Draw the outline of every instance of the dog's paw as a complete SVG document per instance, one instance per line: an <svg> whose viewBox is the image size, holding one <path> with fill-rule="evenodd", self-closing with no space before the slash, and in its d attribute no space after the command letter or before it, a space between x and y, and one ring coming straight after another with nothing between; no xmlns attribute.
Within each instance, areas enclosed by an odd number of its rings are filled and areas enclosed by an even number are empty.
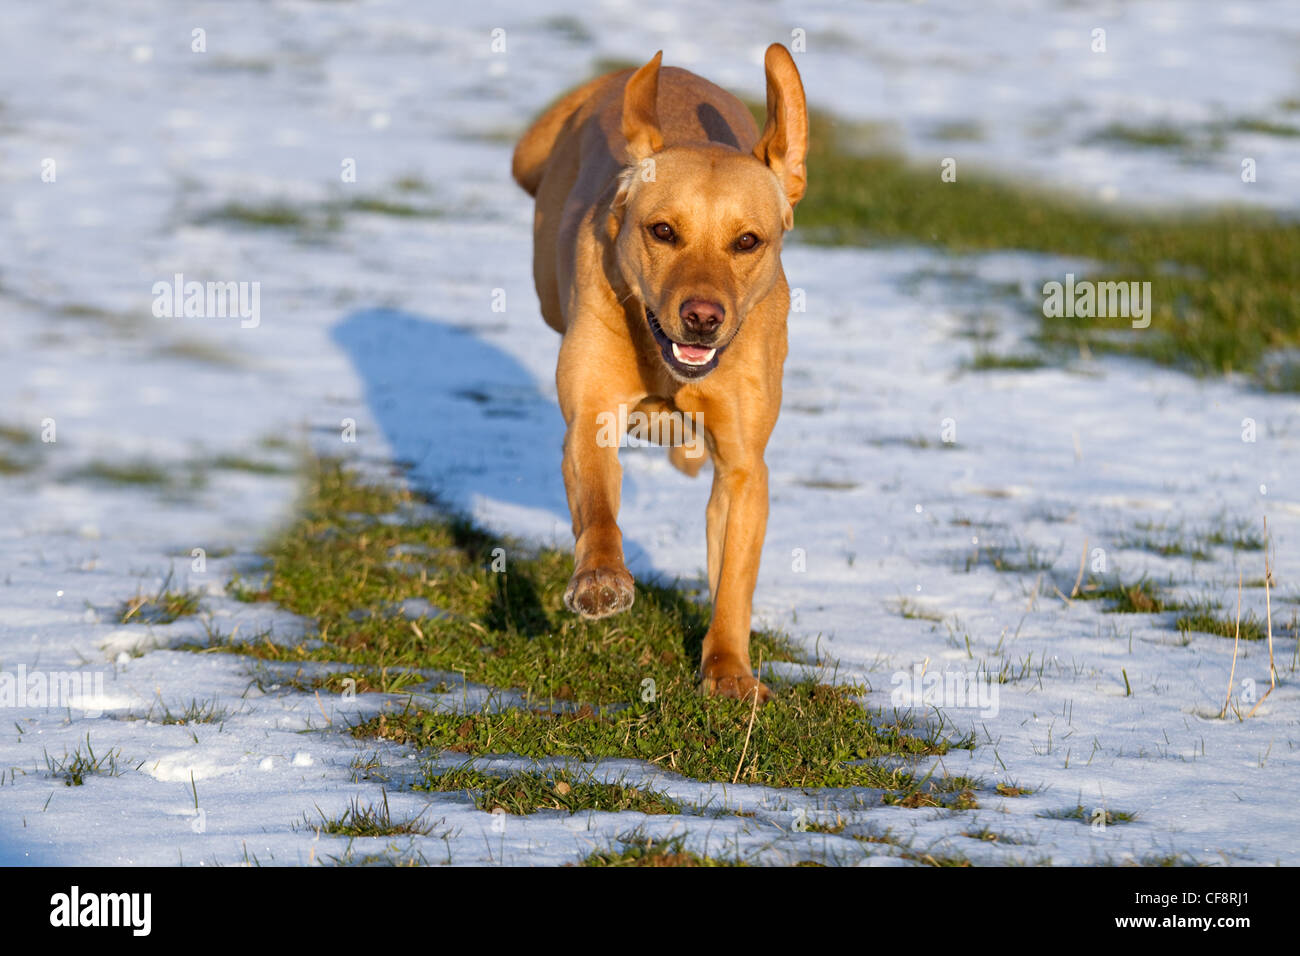
<svg viewBox="0 0 1300 956"><path fill-rule="evenodd" d="M633 605L635 591L634 582L630 573L624 568L613 569L597 568L574 573L565 591L564 602L569 610L587 619L598 619L625 611Z"/></svg>
<svg viewBox="0 0 1300 956"><path fill-rule="evenodd" d="M751 703L756 694L760 706L774 697L771 690L754 676L750 670L741 666L739 662L718 661L704 667L700 684L700 692L708 696L726 697L741 699Z"/></svg>

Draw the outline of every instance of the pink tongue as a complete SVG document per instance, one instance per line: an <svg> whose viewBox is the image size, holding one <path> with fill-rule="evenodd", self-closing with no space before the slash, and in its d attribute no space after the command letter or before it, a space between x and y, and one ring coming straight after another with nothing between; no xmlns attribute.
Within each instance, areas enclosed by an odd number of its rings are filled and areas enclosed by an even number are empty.
<svg viewBox="0 0 1300 956"><path fill-rule="evenodd" d="M680 356L687 361L697 363L703 362L709 355L711 349L695 346L682 345L678 344L678 349Z"/></svg>

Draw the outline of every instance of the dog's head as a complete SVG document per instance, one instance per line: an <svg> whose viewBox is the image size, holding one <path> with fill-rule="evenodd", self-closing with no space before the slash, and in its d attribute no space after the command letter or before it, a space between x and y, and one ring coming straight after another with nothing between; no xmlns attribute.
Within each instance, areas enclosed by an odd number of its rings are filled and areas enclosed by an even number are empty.
<svg viewBox="0 0 1300 956"><path fill-rule="evenodd" d="M714 369L751 309L771 291L780 274L779 258L784 232L793 226L793 209L805 192L806 179L807 119L804 94L797 69L786 47L774 43L766 52L767 114L765 129L751 154L720 145L664 147L656 110L661 53L635 73L625 87L622 127L629 163L621 175L611 209L610 227L619 274L645 307L646 320L668 371L680 382L698 381Z"/></svg>

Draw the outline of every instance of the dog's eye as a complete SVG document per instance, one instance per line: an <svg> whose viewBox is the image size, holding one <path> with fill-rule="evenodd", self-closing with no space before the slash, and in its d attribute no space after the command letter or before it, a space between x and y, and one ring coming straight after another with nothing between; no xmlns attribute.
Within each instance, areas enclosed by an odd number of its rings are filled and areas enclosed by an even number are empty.
<svg viewBox="0 0 1300 956"><path fill-rule="evenodd" d="M665 223L661 222L651 226L650 230L652 234L657 239L664 242L673 242L676 238L672 227Z"/></svg>
<svg viewBox="0 0 1300 956"><path fill-rule="evenodd" d="M760 239L752 233L745 233L738 238L734 245L736 250L741 252L754 250L760 243Z"/></svg>

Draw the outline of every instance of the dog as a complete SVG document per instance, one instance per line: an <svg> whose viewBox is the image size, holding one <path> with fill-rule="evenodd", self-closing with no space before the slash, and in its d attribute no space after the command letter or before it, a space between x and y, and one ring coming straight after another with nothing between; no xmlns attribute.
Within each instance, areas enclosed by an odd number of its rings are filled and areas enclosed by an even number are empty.
<svg viewBox="0 0 1300 956"><path fill-rule="evenodd" d="M707 694L766 702L772 693L752 671L749 649L752 603L770 506L765 450L780 410L790 294L780 259L783 239L806 187L807 113L801 78L788 49L775 43L765 51L767 119L761 133L742 101L690 71L661 66L662 50L641 68L610 73L573 90L545 112L522 137L513 154L513 177L535 200L534 277L543 317L562 337L556 373L559 404L567 426L562 466L575 539L575 570L563 597L567 608L593 620L626 610L634 603L634 582L625 565L619 526L621 475L617 445L603 425L628 410L681 431L702 430L703 444L693 456L679 444L668 450L673 464L692 477L710 459L715 473L706 513L707 560L712 616L702 647L699 687Z"/></svg>

